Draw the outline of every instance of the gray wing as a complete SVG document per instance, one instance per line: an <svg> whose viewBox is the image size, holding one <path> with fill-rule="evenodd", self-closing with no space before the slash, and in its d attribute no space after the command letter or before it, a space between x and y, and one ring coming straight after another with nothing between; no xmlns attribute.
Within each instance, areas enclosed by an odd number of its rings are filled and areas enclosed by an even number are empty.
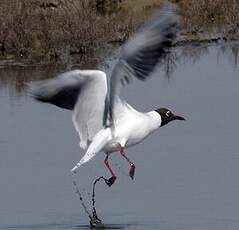
<svg viewBox="0 0 239 230"><path fill-rule="evenodd" d="M178 14L178 8L172 4L168 4L163 6L159 13L152 18L140 31L125 44L122 50L121 56L112 73L110 82L109 105L109 117L112 123L114 119L115 107L119 107L119 100L117 99L120 92L121 87L129 84L132 79L136 78L140 80L146 80L150 75L160 60L162 60L169 51L169 49L175 39L177 34L180 29L180 18Z"/></svg>
<svg viewBox="0 0 239 230"><path fill-rule="evenodd" d="M80 145L82 148L86 148L88 144L99 130L104 126L104 117L106 117L105 107L107 91L107 85L106 76L104 72L96 70L74 70L62 74L55 78L47 80L33 82L30 86L30 92L35 99L44 102L52 104L65 109L73 110L73 123L80 137Z"/></svg>

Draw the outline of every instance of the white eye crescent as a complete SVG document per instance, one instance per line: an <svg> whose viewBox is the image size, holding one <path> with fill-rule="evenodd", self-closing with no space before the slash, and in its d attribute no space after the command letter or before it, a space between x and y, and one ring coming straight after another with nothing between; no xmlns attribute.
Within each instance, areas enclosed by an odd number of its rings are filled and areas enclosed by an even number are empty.
<svg viewBox="0 0 239 230"><path fill-rule="evenodd" d="M171 112L169 111L167 111L166 114L167 117L169 117Z"/></svg>

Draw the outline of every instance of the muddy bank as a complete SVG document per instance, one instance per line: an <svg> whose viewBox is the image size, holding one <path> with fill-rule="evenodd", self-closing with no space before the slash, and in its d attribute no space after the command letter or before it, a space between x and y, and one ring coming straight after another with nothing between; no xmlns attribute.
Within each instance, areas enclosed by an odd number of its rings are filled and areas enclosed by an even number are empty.
<svg viewBox="0 0 239 230"><path fill-rule="evenodd" d="M0 60L1 66L10 65L39 65L53 63L63 65L73 65L77 63L86 67L98 64L98 59L102 51L126 40L131 33L135 31L142 22L156 9L160 7L162 0L80 0L2 0L0 3ZM239 37L239 2L235 0L174 0L174 2L180 6L183 20L183 31L180 39L181 43L213 41L222 39L227 40L237 40ZM87 64L89 59L91 59L91 63Z"/></svg>

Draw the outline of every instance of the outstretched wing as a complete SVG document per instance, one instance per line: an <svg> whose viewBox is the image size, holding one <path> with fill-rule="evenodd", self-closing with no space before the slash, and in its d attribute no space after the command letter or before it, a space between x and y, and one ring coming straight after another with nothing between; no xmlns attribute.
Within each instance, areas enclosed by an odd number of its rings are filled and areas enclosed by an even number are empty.
<svg viewBox="0 0 239 230"><path fill-rule="evenodd" d="M119 104L118 96L120 92L121 87L126 85L130 83L131 79L136 78L140 80L146 80L150 75L153 71L156 66L159 62L169 51L169 49L175 39L177 34L180 29L180 18L178 14L178 10L176 6L172 4L167 4L162 7L159 13L152 18L142 29L125 44L122 50L121 56L118 62L113 70L111 77L110 85L109 106L109 117L112 124L114 120L115 109Z"/></svg>
<svg viewBox="0 0 239 230"><path fill-rule="evenodd" d="M73 123L80 137L80 145L82 148L86 148L88 144L99 130L101 130L104 125L104 117L106 117L105 105L107 92L107 85L106 76L104 72L96 70L74 70L62 74L57 77L52 79L34 82L30 86L30 92L34 98L40 101L53 104L59 107L66 109L73 110Z"/></svg>

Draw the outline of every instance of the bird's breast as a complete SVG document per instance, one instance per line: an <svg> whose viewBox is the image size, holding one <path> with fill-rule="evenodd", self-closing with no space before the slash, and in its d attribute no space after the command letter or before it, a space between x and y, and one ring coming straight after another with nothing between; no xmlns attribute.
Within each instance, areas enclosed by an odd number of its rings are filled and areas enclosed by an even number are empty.
<svg viewBox="0 0 239 230"><path fill-rule="evenodd" d="M119 124L115 126L113 138L105 145L104 150L107 152L115 152L120 150L120 145L122 146L129 147L141 142L142 141L149 135L150 131L147 120L141 119L137 118L139 119L129 120L121 124Z"/></svg>

